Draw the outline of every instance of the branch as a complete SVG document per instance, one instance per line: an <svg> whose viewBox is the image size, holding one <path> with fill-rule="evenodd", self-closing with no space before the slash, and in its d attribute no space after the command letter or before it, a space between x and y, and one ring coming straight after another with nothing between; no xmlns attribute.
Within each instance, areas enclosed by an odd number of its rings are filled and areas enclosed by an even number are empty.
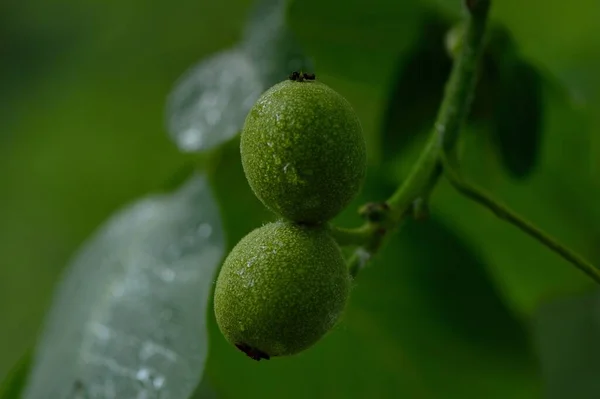
<svg viewBox="0 0 600 399"><path fill-rule="evenodd" d="M395 220L401 216L410 205L424 190L429 185L435 185L435 170L439 160L439 155L442 148L447 152L451 152L455 147L458 135L469 112L477 79L480 56L483 49L486 23L490 0L467 0L466 4L469 12L465 32L463 44L455 62L445 89L444 97L439 110L433 130L420 157L406 180L390 198L387 202L394 211Z"/></svg>
<svg viewBox="0 0 600 399"><path fill-rule="evenodd" d="M453 66L445 91L444 97L432 132L421 154L404 183L392 195L385 203L367 205L360 212L368 220L364 226L354 230L344 229L344 235L333 232L339 236L340 244L344 242L363 243L349 261L350 272L354 275L383 244L386 233L397 228L408 215L414 215L414 208L422 204L432 190L441 174L439 157L442 150L450 150L454 148L459 132L468 114L477 78L479 59L483 49L485 30L490 0L465 0L467 15L464 42ZM371 231L371 236L365 236L365 231Z"/></svg>
<svg viewBox="0 0 600 399"><path fill-rule="evenodd" d="M596 282L600 284L600 271L587 261L576 253L560 243L555 239L507 207L499 203L479 188L472 184L465 181L457 169L447 160L445 156L441 157L444 167L445 175L454 188L464 196L474 201L487 208L500 218L512 224L527 234L531 236L569 262L591 278Z"/></svg>
<svg viewBox="0 0 600 399"><path fill-rule="evenodd" d="M478 65L483 46L487 16L491 0L465 0L468 15L463 43L455 62L445 90L444 97L433 130L419 158L413 167L407 179L386 202L366 204L361 210L361 215L367 219L366 225L356 229L348 229L332 228L333 234L340 245L354 245L359 247L348 261L349 272L354 277L381 247L389 232L398 228L403 220L408 216L418 218L426 211L428 198L443 172L455 189L468 198L484 206L500 217L534 238L572 264L596 282L600 284L600 271L583 258L537 227L491 197L475 186L465 181L459 171L455 148L458 135L468 115L477 79Z"/></svg>
<svg viewBox="0 0 600 399"><path fill-rule="evenodd" d="M330 225L330 233L340 246L361 246L367 244L372 239L376 226L368 223L358 228L352 229Z"/></svg>

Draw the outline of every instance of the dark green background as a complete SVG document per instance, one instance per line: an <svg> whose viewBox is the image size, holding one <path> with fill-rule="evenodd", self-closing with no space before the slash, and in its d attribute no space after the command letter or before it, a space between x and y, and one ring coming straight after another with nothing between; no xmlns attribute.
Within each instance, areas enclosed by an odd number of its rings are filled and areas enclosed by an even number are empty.
<svg viewBox="0 0 600 399"><path fill-rule="evenodd" d="M164 102L176 79L193 63L238 42L251 0L193 1L109 1L101 3L78 1L9 0L0 5L0 327L0 378L34 342L60 272L78 246L116 209L141 196L160 189L190 157L179 154L164 128ZM547 380L560 381L561 367L570 370L584 367L589 376L600 375L600 363L576 357L545 363L554 350L568 354L574 341L592 351L598 340L586 325L560 339L562 313L538 315L539 305L593 288L591 283L570 265L482 208L457 195L444 181L434 193L430 222L408 225L358 278L348 313L342 325L313 349L293 358L253 363L223 341L211 318L211 349L207 369L208 380L220 397L386 397L435 398L539 398ZM572 3L556 0L502 0L492 5L491 22L507 27L519 45L521 56L542 74L543 128L536 168L528 179L512 179L506 172L484 128L473 124L464 134L465 173L521 213L593 261L600 265L600 27L600 6L593 0ZM384 117L397 74L433 14L446 21L457 22L461 10L459 1L377 0L372 2L311 0L293 3L288 21L308 54L315 58L317 76L349 99L359 114L367 137L370 169L367 184L360 197L340 218L340 224L357 225L356 208L362 202L385 198L402 179L418 151L421 135L391 156L382 150L411 131L385 132ZM220 202L230 247L252 228L272 218L252 195L242 173L235 139L224 147L211 175ZM597 386L564 377L562 388L577 398L600 398ZM407 104L432 92L434 109L439 97L424 81L397 92ZM577 303L568 305L589 307L589 301ZM589 387L575 391L568 384Z"/></svg>

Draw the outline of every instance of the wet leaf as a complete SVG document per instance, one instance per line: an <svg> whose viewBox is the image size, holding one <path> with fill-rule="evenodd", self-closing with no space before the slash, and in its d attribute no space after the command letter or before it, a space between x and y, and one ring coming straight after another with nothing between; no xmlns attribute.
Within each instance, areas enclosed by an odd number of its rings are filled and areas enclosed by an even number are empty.
<svg viewBox="0 0 600 399"><path fill-rule="evenodd" d="M534 322L534 334L538 347L544 384L544 399L562 399L566 398L581 399L595 399L600 397L600 346L598 339L600 335L600 294L598 290L574 296L556 298L546 302L536 311Z"/></svg>
<svg viewBox="0 0 600 399"><path fill-rule="evenodd" d="M254 103L263 92L274 84L286 79L291 72L298 69L313 70L312 64L303 54L293 35L287 27L285 17L287 0L260 0L248 18L241 43L201 61L185 73L175 85L167 101L166 117L169 134L182 152L201 152L215 147L230 139L240 131L247 114Z"/></svg>
<svg viewBox="0 0 600 399"><path fill-rule="evenodd" d="M168 127L171 138L175 141L182 152L193 152L210 149L220 144L238 133L249 110L263 90L256 65L240 49L234 48L219 53L201 62L185 74L176 85L169 97L167 107Z"/></svg>
<svg viewBox="0 0 600 399"><path fill-rule="evenodd" d="M240 141L238 137L226 143L215 152L216 156L209 175L210 182L221 211L221 218L226 234L228 251L232 248L241 238L254 229L265 223L274 221L277 217L263 205L252 191L244 173L241 163L239 146Z"/></svg>
<svg viewBox="0 0 600 399"><path fill-rule="evenodd" d="M285 79L291 72L303 70L313 73L315 68L311 59L305 55L295 35L288 26L287 17L288 0L258 0L250 14L244 30L241 46L244 51L254 63L265 89Z"/></svg>
<svg viewBox="0 0 600 399"><path fill-rule="evenodd" d="M224 251L223 234L217 208L206 180L203 176L195 175L173 193L150 196L127 207L108 220L84 245L68 267L64 278L59 286L35 355L33 370L25 395L27 399L65 398L78 394L88 398L126 398L159 396L174 399L188 399L201 378L207 353L207 337L205 323L207 304L214 276Z"/></svg>

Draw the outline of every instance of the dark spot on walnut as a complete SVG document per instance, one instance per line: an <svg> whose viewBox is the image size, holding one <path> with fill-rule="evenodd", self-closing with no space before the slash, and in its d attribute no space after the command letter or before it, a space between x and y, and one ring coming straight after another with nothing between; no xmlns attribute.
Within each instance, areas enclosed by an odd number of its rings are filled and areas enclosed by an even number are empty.
<svg viewBox="0 0 600 399"><path fill-rule="evenodd" d="M239 350L243 352L249 357L254 360L259 361L262 359L269 360L270 356L267 354L244 343L239 343L235 345Z"/></svg>

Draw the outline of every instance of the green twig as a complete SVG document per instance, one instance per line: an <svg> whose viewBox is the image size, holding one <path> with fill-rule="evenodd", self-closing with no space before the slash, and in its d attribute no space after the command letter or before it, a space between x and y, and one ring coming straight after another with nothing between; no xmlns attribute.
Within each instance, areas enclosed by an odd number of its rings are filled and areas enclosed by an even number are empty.
<svg viewBox="0 0 600 399"><path fill-rule="evenodd" d="M464 0L468 13L463 42L446 86L444 97L433 130L418 159L405 181L386 202L366 204L361 210L361 214L368 220L364 226L356 229L345 229L333 228L334 235L341 245L354 245L359 247L348 261L349 272L354 276L382 246L387 233L397 228L407 215L418 218L426 209L428 198L437 183L443 171L453 186L462 194L488 208L498 216L519 228L571 263L595 281L600 284L600 271L583 258L505 206L500 204L481 190L465 181L459 171L455 148L459 133L469 112L477 77L479 60L484 44L485 29L490 0Z"/></svg>
<svg viewBox="0 0 600 399"><path fill-rule="evenodd" d="M339 245L344 246L361 246L366 244L372 239L374 231L376 227L372 224L367 223L362 226L358 228L353 229L345 228L340 227L331 225L330 230L332 237L337 241Z"/></svg>
<svg viewBox="0 0 600 399"><path fill-rule="evenodd" d="M487 208L500 218L507 221L534 238L547 247L575 266L598 283L600 283L600 271L586 260L528 221L504 205L499 203L481 189L470 183L466 182L457 169L442 156L445 175L454 188L463 195Z"/></svg>
<svg viewBox="0 0 600 399"><path fill-rule="evenodd" d="M414 215L414 206L419 205L419 201L426 200L436 183L440 175L439 155L442 149L452 149L469 110L476 82L479 59L483 49L486 21L491 0L465 0L467 15L464 42L453 66L445 91L444 97L432 132L420 156L405 181L387 201L379 206L366 207L362 214L368 221L364 226L357 229L344 229L342 234L338 234L338 242L343 245L362 245L348 262L351 273L355 274L364 264L383 244L386 233L397 228L407 215ZM371 234L364 234L367 230Z"/></svg>
<svg viewBox="0 0 600 399"><path fill-rule="evenodd" d="M431 181L435 173L439 160L439 154L442 148L449 152L454 149L458 135L468 115L477 79L480 56L483 49L486 23L490 0L466 0L469 15L466 22L464 41L450 75L434 127L424 149L408 177L387 202L393 210L392 218L397 221L415 199L419 197L427 187L436 183Z"/></svg>

